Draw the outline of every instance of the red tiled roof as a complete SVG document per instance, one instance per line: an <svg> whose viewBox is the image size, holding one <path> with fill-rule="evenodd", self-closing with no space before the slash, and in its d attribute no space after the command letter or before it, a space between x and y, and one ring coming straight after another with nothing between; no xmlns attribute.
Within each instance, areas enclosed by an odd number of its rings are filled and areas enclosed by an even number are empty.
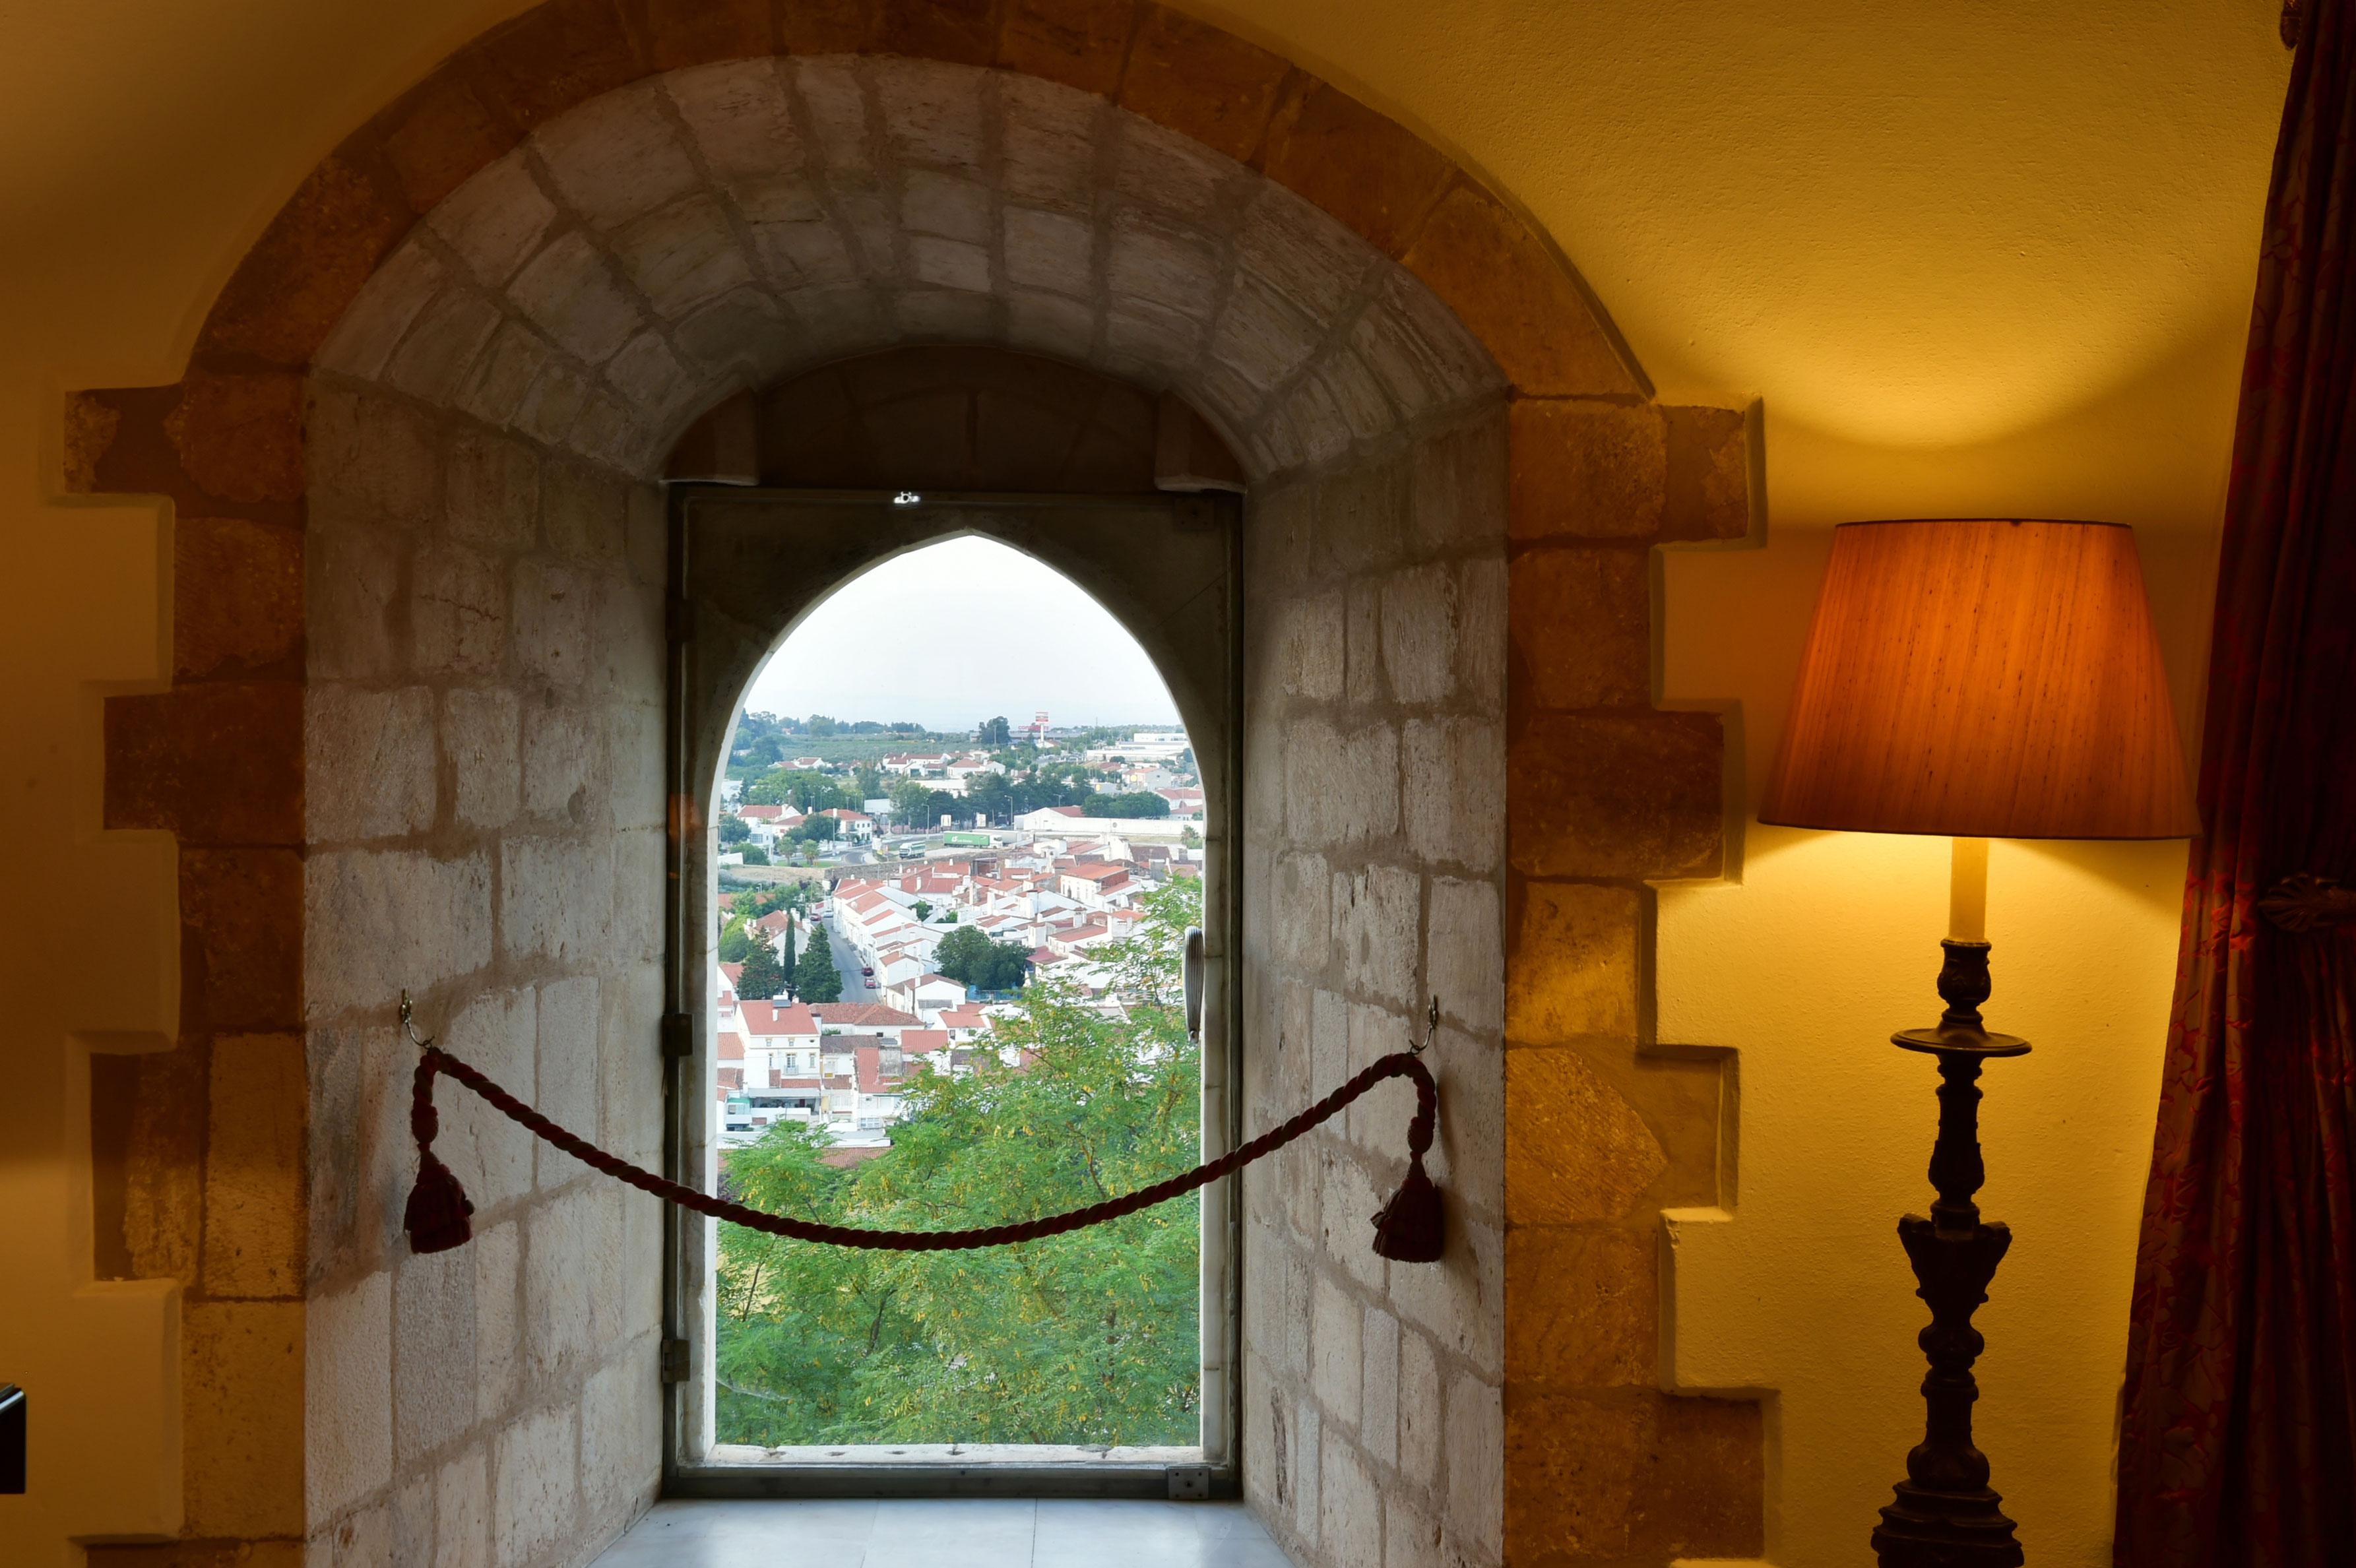
<svg viewBox="0 0 2356 1568"><path fill-rule="evenodd" d="M948 1048L950 1043L949 1032L944 1029L905 1030L901 1036L901 1044L904 1051L913 1054L934 1051Z"/></svg>
<svg viewBox="0 0 2356 1568"><path fill-rule="evenodd" d="M751 1000L742 1004L741 1014L747 1033L765 1036L818 1036L820 1025L809 1007L799 1004L780 1005L773 1001Z"/></svg>
<svg viewBox="0 0 2356 1568"><path fill-rule="evenodd" d="M819 1003L810 1008L822 1024L846 1028L892 1027L895 1028L922 1027L920 1019L879 1003Z"/></svg>

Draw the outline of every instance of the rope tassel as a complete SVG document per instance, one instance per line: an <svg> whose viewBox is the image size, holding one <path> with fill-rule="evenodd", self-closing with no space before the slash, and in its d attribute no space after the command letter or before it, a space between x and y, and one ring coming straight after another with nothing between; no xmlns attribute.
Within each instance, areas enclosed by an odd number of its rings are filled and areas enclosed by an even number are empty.
<svg viewBox="0 0 2356 1568"><path fill-rule="evenodd" d="M900 1251L951 1251L1006 1245L1062 1234L1125 1216L1194 1191L1293 1142L1391 1077L1411 1080L1419 1101L1408 1129L1409 1168L1398 1191L1374 1219L1373 1251L1393 1261L1428 1263L1441 1258L1447 1234L1442 1198L1423 1163L1437 1131L1438 1088L1417 1049L1385 1055L1301 1114L1215 1160L1127 1195L1074 1211L1012 1224L936 1232L873 1230L834 1225L763 1212L666 1179L601 1149L541 1115L477 1070L424 1040L415 1073L411 1123L419 1155L418 1179L407 1201L403 1221L412 1252L423 1253L452 1250L470 1240L472 1206L455 1174L432 1152L439 1124L433 1091L438 1074L455 1078L498 1113L593 1168L688 1210L768 1233L823 1244Z"/></svg>

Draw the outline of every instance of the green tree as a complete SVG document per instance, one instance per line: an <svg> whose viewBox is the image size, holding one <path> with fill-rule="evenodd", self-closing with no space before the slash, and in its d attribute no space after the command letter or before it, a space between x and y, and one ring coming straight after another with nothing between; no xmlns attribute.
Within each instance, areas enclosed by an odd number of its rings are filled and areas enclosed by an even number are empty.
<svg viewBox="0 0 2356 1568"><path fill-rule="evenodd" d="M1093 815L1130 819L1157 819L1170 816L1170 803L1159 795L1147 790L1097 796L1087 804Z"/></svg>
<svg viewBox="0 0 2356 1568"><path fill-rule="evenodd" d="M826 715L811 714L806 723L807 731L812 738L821 738L833 735L844 727L839 720Z"/></svg>
<svg viewBox="0 0 2356 1568"><path fill-rule="evenodd" d="M787 977L776 953L765 938L757 935L750 943L738 981L737 995L744 1000L769 1000L783 993L787 988Z"/></svg>
<svg viewBox="0 0 2356 1568"><path fill-rule="evenodd" d="M917 921L921 923L929 919L933 906L926 901L919 899L913 903L912 910Z"/></svg>
<svg viewBox="0 0 2356 1568"><path fill-rule="evenodd" d="M721 816L717 824L717 838L723 848L746 842L751 837L750 827L742 816L731 814Z"/></svg>
<svg viewBox="0 0 2356 1568"><path fill-rule="evenodd" d="M830 940L823 927L813 925L805 932L808 944L798 960L794 976L797 994L806 1003L833 1002L841 999L842 981L833 958Z"/></svg>
<svg viewBox="0 0 2356 1568"><path fill-rule="evenodd" d="M836 837L839 825L836 819L814 813L797 825L791 831L791 837L808 843L828 842Z"/></svg>
<svg viewBox="0 0 2356 1568"><path fill-rule="evenodd" d="M977 742L986 747L1003 748L1011 743L1012 732L1009 721L1003 715L989 719L980 726L976 737Z"/></svg>
<svg viewBox="0 0 2356 1568"><path fill-rule="evenodd" d="M723 1223L719 1232L717 1437L729 1443L939 1442L1190 1444L1199 1440L1199 1200L1192 1195L1096 1228L1020 1247L938 1253L897 1253L794 1243ZM1200 1059L1179 1014L1176 959L1180 933L1201 917L1189 883L1148 894L1142 931L1108 954L1128 1005L1113 1017L1056 981L1034 984L998 1033L1026 1054L1023 1067L1006 1068L990 1052L971 1076L915 1079L889 1154L842 1172L823 1164L824 1133L787 1124L724 1158L728 1194L756 1207L845 1224L928 1229L1019 1221L1084 1205L1184 1170L1199 1157Z"/></svg>
<svg viewBox="0 0 2356 1568"><path fill-rule="evenodd" d="M747 843L741 852L743 857L743 864L765 866L770 864L770 857L766 850L759 845Z"/></svg>
<svg viewBox="0 0 2356 1568"><path fill-rule="evenodd" d="M743 963L753 943L742 918L731 921L720 934L717 950L720 961L725 963Z"/></svg>
<svg viewBox="0 0 2356 1568"><path fill-rule="evenodd" d="M959 983L983 990L1012 991L1022 985L1028 967L1029 949L1018 943L995 942L976 927L961 926L945 937L935 951L934 967L941 974Z"/></svg>
<svg viewBox="0 0 2356 1568"><path fill-rule="evenodd" d="M747 803L767 805L789 804L806 814L843 805L844 798L835 781L825 774L806 770L777 768L763 775L745 789Z"/></svg>
<svg viewBox="0 0 2356 1568"><path fill-rule="evenodd" d="M873 763L859 765L853 775L854 786L859 798L851 804L863 810L865 801L884 796L887 791L882 772Z"/></svg>

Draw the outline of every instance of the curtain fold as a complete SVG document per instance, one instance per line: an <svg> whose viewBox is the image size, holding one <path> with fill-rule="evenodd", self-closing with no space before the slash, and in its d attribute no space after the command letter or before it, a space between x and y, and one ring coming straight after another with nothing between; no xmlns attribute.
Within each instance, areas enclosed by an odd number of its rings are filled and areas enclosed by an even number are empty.
<svg viewBox="0 0 2356 1568"><path fill-rule="evenodd" d="M2191 846L2177 987L2137 1264L2122 1424L2115 1563L2125 1568L2345 1568L2356 1560L2356 10L2348 0L2308 0L2276 154L2244 378L2216 599L2200 791L2203 836Z"/></svg>

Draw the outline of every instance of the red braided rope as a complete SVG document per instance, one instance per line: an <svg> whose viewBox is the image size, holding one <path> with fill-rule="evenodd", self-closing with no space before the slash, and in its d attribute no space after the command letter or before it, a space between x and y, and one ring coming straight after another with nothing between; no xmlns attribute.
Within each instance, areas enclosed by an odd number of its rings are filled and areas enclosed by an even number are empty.
<svg viewBox="0 0 2356 1568"><path fill-rule="evenodd" d="M430 1148L439 1126L432 1093L436 1073L448 1073L507 1117L587 1166L679 1206L772 1234L830 1245L903 1251L967 1250L1015 1243L1062 1234L1129 1215L1197 1189L1284 1147L1332 1117L1387 1079L1407 1076L1416 1086L1419 1105L1409 1125L1410 1184L1430 1189L1421 1163L1435 1136L1438 1096L1433 1078L1414 1052L1403 1051L1382 1057L1303 1112L1215 1160L1134 1192L1077 1210L1012 1224L934 1232L870 1230L821 1223L757 1211L673 1182L608 1153L563 1128L507 1092L482 1072L436 1047L427 1046L415 1072L411 1127L421 1156L421 1185L428 1168L440 1168Z"/></svg>

